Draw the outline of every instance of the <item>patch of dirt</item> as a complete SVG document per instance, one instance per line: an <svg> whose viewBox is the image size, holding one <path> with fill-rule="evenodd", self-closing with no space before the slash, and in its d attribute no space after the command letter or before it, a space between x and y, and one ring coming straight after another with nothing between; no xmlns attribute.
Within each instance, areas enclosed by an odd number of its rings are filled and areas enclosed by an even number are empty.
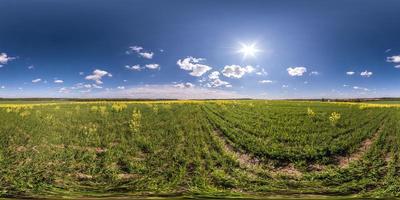
<svg viewBox="0 0 400 200"><path fill-rule="evenodd" d="M24 146L18 146L16 149L17 152L23 152L27 151L27 148Z"/></svg>
<svg viewBox="0 0 400 200"><path fill-rule="evenodd" d="M291 163L287 165L286 166L277 168L275 169L275 173L283 175L287 175L296 177L300 177L302 176L302 172L301 172L295 168L294 164L292 163Z"/></svg>
<svg viewBox="0 0 400 200"><path fill-rule="evenodd" d="M269 171L273 176L282 175L297 177L301 177L302 176L302 172L296 169L294 165L294 164L291 163L285 166L275 168L267 163L266 163L262 161L250 154L246 153L239 149L234 147L229 139L227 139L223 133L219 129L215 129L214 132L217 137L218 141L219 139L223 145L224 151L235 156L235 157L238 161L240 165L250 169L260 169L264 167L270 169Z"/></svg>
<svg viewBox="0 0 400 200"><path fill-rule="evenodd" d="M245 153L234 147L231 143L224 135L220 130L216 129L214 131L218 137L222 142L224 150L229 153L235 155L235 156L240 164L245 166L248 165L252 165L259 164L260 162L258 159L249 154Z"/></svg>
<svg viewBox="0 0 400 200"><path fill-rule="evenodd" d="M32 151L36 153L41 153L37 150L37 146L30 147L22 146L19 146L14 150L19 153L29 152L27 151Z"/></svg>
<svg viewBox="0 0 400 200"><path fill-rule="evenodd" d="M93 176L91 175L81 173L77 173L76 175L75 173L75 177L80 180L88 180L93 179Z"/></svg>
<svg viewBox="0 0 400 200"><path fill-rule="evenodd" d="M325 165L317 164L313 164L309 165L307 170L310 171L317 171L317 172L325 170L326 166Z"/></svg>
<svg viewBox="0 0 400 200"><path fill-rule="evenodd" d="M385 155L384 161L385 160L386 163L389 163L392 159L392 154L393 153L389 152Z"/></svg>
<svg viewBox="0 0 400 200"><path fill-rule="evenodd" d="M134 174L128 174L122 173L117 175L118 179L125 180L131 179L138 178L138 175Z"/></svg>
<svg viewBox="0 0 400 200"><path fill-rule="evenodd" d="M356 151L349 155L345 156L337 156L336 159L339 167L342 168L347 168L350 164L352 162L360 160L363 156L370 148L371 146L374 142L379 136L381 131L383 130L383 126L381 126L372 136L371 138L368 138L364 140L361 144L361 145Z"/></svg>

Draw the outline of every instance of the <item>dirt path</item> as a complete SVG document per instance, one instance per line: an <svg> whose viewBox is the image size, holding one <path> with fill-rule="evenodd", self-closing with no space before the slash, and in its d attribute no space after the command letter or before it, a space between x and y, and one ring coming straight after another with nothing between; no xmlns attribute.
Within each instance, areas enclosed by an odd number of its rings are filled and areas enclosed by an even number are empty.
<svg viewBox="0 0 400 200"><path fill-rule="evenodd" d="M279 176L283 175L297 178L302 176L302 172L296 169L294 165L291 163L285 166L281 167L274 167L263 161L261 161L254 156L243 151L233 146L231 141L225 137L225 135L219 129L215 129L214 131L216 138L222 145L225 152L234 156L242 167L253 170L263 170L268 169L268 172L273 176Z"/></svg>
<svg viewBox="0 0 400 200"><path fill-rule="evenodd" d="M339 167L342 168L347 168L350 164L352 162L360 160L367 151L371 148L372 144L376 141L380 134L383 129L384 126L383 125L379 127L379 128L372 136L372 137L365 139L361 144L361 145L356 151L349 155L345 156L337 156L336 159Z"/></svg>

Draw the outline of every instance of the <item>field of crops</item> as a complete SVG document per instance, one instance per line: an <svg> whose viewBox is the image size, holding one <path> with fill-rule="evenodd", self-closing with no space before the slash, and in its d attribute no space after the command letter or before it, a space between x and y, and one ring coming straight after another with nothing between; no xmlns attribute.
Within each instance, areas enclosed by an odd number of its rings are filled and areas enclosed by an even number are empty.
<svg viewBox="0 0 400 200"><path fill-rule="evenodd" d="M56 196L148 195L189 195L306 194L379 196L400 196L400 164L399 160L400 130L400 110L398 105L285 101L239 100L221 101L159 101L137 102L56 102L0 104L0 197L24 196L29 197Z"/></svg>

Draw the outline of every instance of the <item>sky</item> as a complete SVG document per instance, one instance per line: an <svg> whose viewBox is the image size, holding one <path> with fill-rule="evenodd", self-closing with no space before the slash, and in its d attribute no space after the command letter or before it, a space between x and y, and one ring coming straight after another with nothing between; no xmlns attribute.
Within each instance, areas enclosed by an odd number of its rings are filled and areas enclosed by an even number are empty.
<svg viewBox="0 0 400 200"><path fill-rule="evenodd" d="M181 99L224 98L260 98L271 99L294 98L346 98L369 97L400 97L400 25L400 1L394 0L259 0L97 0L70 0L66 1L40 0L19 1L11 0L0 0L0 97L117 98L177 98Z"/></svg>

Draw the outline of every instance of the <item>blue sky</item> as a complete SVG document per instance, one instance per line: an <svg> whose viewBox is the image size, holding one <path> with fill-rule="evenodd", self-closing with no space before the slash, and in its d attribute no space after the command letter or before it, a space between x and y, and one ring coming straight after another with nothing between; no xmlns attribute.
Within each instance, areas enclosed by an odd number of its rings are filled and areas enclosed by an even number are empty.
<svg viewBox="0 0 400 200"><path fill-rule="evenodd" d="M335 98L400 96L400 41L399 37L400 1L393 0L375 1L361 0L343 1L290 0L262 1L229 0L207 1L144 0L86 1L71 0L67 1L35 0L26 1L0 0L0 97L117 97L140 98L219 98L242 97L267 98Z"/></svg>

